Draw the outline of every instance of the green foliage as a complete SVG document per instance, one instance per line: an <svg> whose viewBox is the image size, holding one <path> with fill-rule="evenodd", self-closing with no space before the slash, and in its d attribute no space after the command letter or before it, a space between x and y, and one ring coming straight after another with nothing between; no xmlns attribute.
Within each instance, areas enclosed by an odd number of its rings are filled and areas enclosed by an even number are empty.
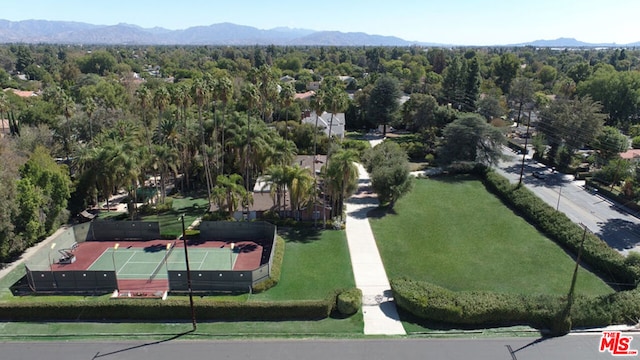
<svg viewBox="0 0 640 360"><path fill-rule="evenodd" d="M190 310L189 301L185 298L172 297L164 301L160 300L109 300L94 302L89 306L83 301L54 303L28 302L0 304L0 319L8 321L68 320L81 321L128 320L165 321L185 320L189 318ZM198 320L202 321L209 320L246 321L255 320L283 320L322 319L328 317L335 302L335 296L328 296L324 299L316 300L281 301L256 301L246 302L203 300L195 301L195 310Z"/></svg>
<svg viewBox="0 0 640 360"><path fill-rule="evenodd" d="M401 308L420 318L432 321L461 325L488 326L528 325L540 328L545 328L549 326L562 305L562 298L557 296L543 295L528 295L485 292L481 291L455 292L433 284L404 278L391 280L391 285L397 305Z"/></svg>
<svg viewBox="0 0 640 360"><path fill-rule="evenodd" d="M97 50L99 51L94 51L90 54L78 59L78 65L82 72L86 74L91 73L95 73L102 76L109 72L112 72L116 64L116 60L108 51L102 50Z"/></svg>
<svg viewBox="0 0 640 360"><path fill-rule="evenodd" d="M379 198L381 205L388 205L392 207L398 199L410 191L412 184L412 178L409 171L409 165L406 153L397 143L386 141L381 144L369 150L365 155L364 162L367 169L371 176L372 186Z"/></svg>
<svg viewBox="0 0 640 360"><path fill-rule="evenodd" d="M633 137L632 142L632 148L635 149L640 149L640 135L638 136Z"/></svg>
<svg viewBox="0 0 640 360"><path fill-rule="evenodd" d="M392 121L399 106L398 99L400 96L400 91L398 82L395 78L388 76L381 76L376 82L370 94L368 106L368 114L375 125L385 125L383 134L386 134L386 126Z"/></svg>
<svg viewBox="0 0 640 360"><path fill-rule="evenodd" d="M463 114L457 119L445 127L443 131L444 139L444 144L439 150L439 159L443 164L447 165L457 161L477 162L483 164L489 165L497 162L501 155L501 145L505 143L505 138L499 129L495 128L488 124L482 117L477 114Z"/></svg>
<svg viewBox="0 0 640 360"><path fill-rule="evenodd" d="M353 288L341 292L337 295L336 300L336 307L339 313L343 315L348 316L352 315L359 311L362 306L362 291L357 288Z"/></svg>

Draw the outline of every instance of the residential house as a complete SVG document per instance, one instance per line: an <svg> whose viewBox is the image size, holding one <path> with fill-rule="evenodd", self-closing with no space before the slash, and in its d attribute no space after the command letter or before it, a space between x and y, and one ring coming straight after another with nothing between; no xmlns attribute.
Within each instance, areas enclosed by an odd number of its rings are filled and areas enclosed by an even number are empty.
<svg viewBox="0 0 640 360"><path fill-rule="evenodd" d="M302 123L306 123L316 125L317 120L317 126L324 129L325 134L329 135L329 128L331 123L331 136L335 136L340 138L344 138L345 132L345 114L343 113L333 114L333 120L332 118L332 114L327 112L323 112L316 120L316 113L312 111L305 111L303 115Z"/></svg>
<svg viewBox="0 0 640 360"><path fill-rule="evenodd" d="M253 189L253 202L248 209L238 209L233 216L236 220L254 220L263 218L266 212L271 211L275 211L277 207L277 202L271 194L271 184L265 181L263 177L257 179ZM325 208L325 215L322 214L323 204L322 198L318 198L313 202L302 208L298 214L293 213L298 210L291 209L291 202L288 189L285 189L284 199L282 204L282 216L287 217L296 217L304 221L322 220L324 217L329 218L330 214L330 208ZM317 184L321 184L319 177L321 167L326 163L326 155L317 155L316 157L309 155L303 156L296 156L293 164L305 168L309 169L311 173L315 173L317 180Z"/></svg>

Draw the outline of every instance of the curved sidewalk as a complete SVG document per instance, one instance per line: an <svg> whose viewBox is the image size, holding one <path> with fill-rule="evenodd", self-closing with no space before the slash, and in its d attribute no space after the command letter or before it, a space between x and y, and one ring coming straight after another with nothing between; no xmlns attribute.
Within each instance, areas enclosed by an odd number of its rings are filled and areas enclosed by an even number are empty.
<svg viewBox="0 0 640 360"><path fill-rule="evenodd" d="M363 293L363 303L364 331L365 335L405 335L406 333L399 318L396 306L393 300L389 283L367 216L368 212L378 206L378 201L375 194L371 193L369 175L361 164L357 164L359 173L359 187L357 191L346 203L347 218L346 223L346 233L356 285Z"/></svg>

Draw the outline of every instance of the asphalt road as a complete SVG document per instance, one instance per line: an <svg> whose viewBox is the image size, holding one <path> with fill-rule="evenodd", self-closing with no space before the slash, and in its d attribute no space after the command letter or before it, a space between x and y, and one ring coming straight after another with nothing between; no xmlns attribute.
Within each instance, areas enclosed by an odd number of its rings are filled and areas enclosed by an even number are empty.
<svg viewBox="0 0 640 360"><path fill-rule="evenodd" d="M563 212L574 222L584 224L588 229L621 253L625 254L632 250L640 252L640 220L629 211L619 204L614 203L594 192L587 190L584 186L584 181L574 181L572 176L555 172L530 159L525 159L523 183L539 197L553 207ZM501 161L496 170L513 182L518 182L522 163L521 155L516 156L513 152L506 150L504 154L509 155L509 160ZM544 179L540 179L531 175L535 171L541 171L546 175Z"/></svg>
<svg viewBox="0 0 640 360"><path fill-rule="evenodd" d="M363 340L296 340L184 341L177 339L149 343L141 342L16 342L0 343L2 360L20 360L45 359L49 360L96 359L114 360L118 359L155 360L198 359L232 359L263 360L267 359L290 360L298 359L311 360L328 359L332 360L353 359L381 360L398 359L442 360L453 359L493 360L592 359L612 359L612 354L599 352L600 334L591 335L571 335L560 338L545 339L525 338L465 339L385 339ZM637 349L639 344L631 341L631 349Z"/></svg>

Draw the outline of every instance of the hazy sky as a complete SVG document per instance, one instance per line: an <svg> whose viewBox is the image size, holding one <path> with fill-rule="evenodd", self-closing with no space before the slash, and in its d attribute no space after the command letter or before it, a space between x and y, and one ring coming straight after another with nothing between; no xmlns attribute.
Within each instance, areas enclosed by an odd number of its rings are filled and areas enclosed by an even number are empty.
<svg viewBox="0 0 640 360"><path fill-rule="evenodd" d="M640 1L636 0L432 0L329 0L312 1L270 0L104 0L1 0L0 5L0 19L15 21L33 19L77 21L105 25L127 23L147 27L161 26L170 29L183 29L194 26L228 22L265 29L283 26L316 30L329 30L398 36L406 40L465 45L513 44L541 39L568 37L591 43L612 42L622 44L640 41Z"/></svg>

